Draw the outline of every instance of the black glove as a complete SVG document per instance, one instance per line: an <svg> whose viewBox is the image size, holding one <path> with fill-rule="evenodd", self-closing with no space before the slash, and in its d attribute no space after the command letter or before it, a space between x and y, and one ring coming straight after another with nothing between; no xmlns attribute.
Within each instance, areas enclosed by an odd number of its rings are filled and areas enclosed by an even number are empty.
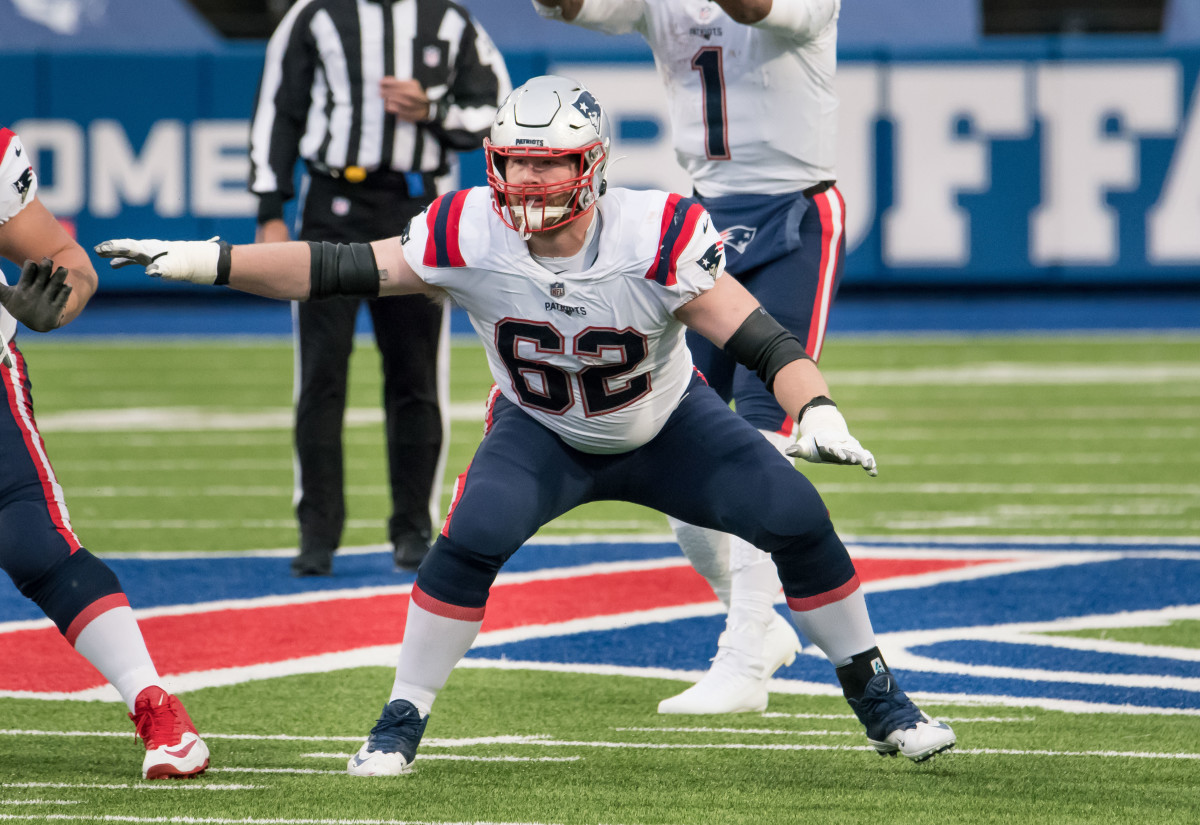
<svg viewBox="0 0 1200 825"><path fill-rule="evenodd" d="M28 260L23 265L18 283L14 287L0 282L0 303L19 321L30 329L40 332L46 332L58 328L72 287L66 284L68 270L62 266L52 272L53 261L43 257L41 264Z"/></svg>

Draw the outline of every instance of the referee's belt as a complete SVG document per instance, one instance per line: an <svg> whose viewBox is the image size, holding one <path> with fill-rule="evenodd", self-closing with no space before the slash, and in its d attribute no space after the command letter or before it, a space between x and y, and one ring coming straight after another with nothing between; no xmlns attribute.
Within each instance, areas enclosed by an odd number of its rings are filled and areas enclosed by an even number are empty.
<svg viewBox="0 0 1200 825"><path fill-rule="evenodd" d="M436 177L435 173L417 172L404 172L388 169L369 170L359 166L336 168L314 161L306 161L310 175L326 177L372 188L384 188L392 190L402 197L419 198L436 192Z"/></svg>
<svg viewBox="0 0 1200 825"><path fill-rule="evenodd" d="M834 186L836 182L835 180L826 180L818 183L803 190L802 193L805 197L811 198L826 191Z"/></svg>

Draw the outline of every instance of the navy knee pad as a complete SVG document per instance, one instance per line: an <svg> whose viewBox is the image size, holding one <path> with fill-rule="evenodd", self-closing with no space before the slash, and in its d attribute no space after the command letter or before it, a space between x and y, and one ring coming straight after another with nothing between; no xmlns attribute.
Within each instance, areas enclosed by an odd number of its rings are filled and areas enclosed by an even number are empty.
<svg viewBox="0 0 1200 825"><path fill-rule="evenodd" d="M427 595L439 601L459 607L480 608L485 606L492 583L506 558L474 552L441 535L434 544L419 568L416 586Z"/></svg>
<svg viewBox="0 0 1200 825"><path fill-rule="evenodd" d="M37 604L66 637L73 621L90 606L106 597L124 593L117 578L108 566L85 549L81 548L33 580L14 581L21 593Z"/></svg>

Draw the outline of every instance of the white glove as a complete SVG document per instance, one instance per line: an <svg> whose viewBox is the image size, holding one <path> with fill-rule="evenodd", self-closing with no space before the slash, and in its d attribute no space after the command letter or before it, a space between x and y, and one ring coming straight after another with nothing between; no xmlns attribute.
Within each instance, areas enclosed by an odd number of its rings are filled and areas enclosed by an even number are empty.
<svg viewBox="0 0 1200 825"><path fill-rule="evenodd" d="M861 446L857 439L850 435L846 421L837 408L831 405L809 407L799 422L800 438L796 444L787 448L786 453L791 456L796 456L813 463L831 463L849 465L861 465L871 477L877 475L876 461L872 453Z"/></svg>
<svg viewBox="0 0 1200 825"><path fill-rule="evenodd" d="M203 284L212 284L216 282L220 249L217 237L206 241L173 241L122 239L107 240L97 245L94 251L101 257L110 258L112 268L119 268L133 264L144 266L148 276L159 277L169 281L182 281Z"/></svg>

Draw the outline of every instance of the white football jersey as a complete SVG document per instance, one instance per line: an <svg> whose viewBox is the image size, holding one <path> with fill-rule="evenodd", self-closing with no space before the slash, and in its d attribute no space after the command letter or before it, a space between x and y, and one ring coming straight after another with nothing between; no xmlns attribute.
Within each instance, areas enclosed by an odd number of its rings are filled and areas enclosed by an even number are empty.
<svg viewBox="0 0 1200 825"><path fill-rule="evenodd" d="M36 196L37 180L30 164L28 155L17 136L8 129L0 127L0 225L4 224L24 208ZM16 321L4 308L0 306L0 347L6 345L16 331ZM8 283L1 271L0 280Z"/></svg>
<svg viewBox="0 0 1200 825"><path fill-rule="evenodd" d="M402 239L405 259L423 280L444 290L466 313L484 345L493 378L504 396L575 448L588 453L621 453L637 447L654 438L678 404L693 374L691 356L685 344L685 326L672 314L682 305L711 288L723 272L723 248L707 212L695 201L664 192L612 189L597 202L599 229L598 255L592 266L578 273L555 274L536 263L518 232L504 225L492 207L490 188L479 187L444 195L410 223Z"/></svg>
<svg viewBox="0 0 1200 825"><path fill-rule="evenodd" d="M711 0L586 0L573 24L614 34L640 32L650 46L667 95L674 146L681 165L689 172L697 193L708 198L738 194L780 194L798 191L835 177L837 99L835 88L837 22L841 0L791 0L814 6L797 32L737 23Z"/></svg>

